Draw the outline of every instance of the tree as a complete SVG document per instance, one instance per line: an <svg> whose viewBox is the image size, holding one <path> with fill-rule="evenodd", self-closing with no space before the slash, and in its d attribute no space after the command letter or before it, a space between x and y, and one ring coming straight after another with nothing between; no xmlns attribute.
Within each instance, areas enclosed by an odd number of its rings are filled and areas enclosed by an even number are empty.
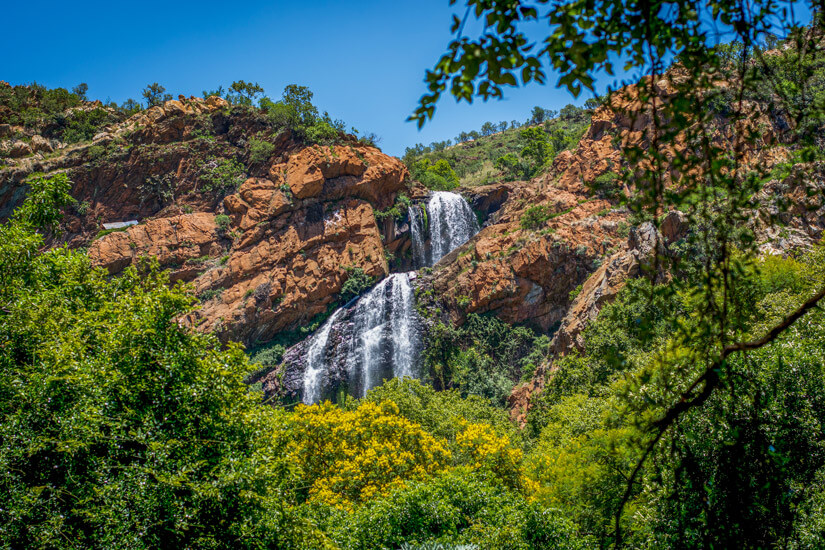
<svg viewBox="0 0 825 550"><path fill-rule="evenodd" d="M550 159L551 147L547 135L542 128L531 127L520 130L519 136L525 143L521 152L522 156L526 157L532 161L536 169L541 167Z"/></svg>
<svg viewBox="0 0 825 550"><path fill-rule="evenodd" d="M539 106L535 106L531 113L531 117L528 123L532 125L537 125L543 123L546 118L546 110Z"/></svg>
<svg viewBox="0 0 825 550"><path fill-rule="evenodd" d="M484 136L489 136L495 133L496 129L495 125L491 122L488 121L483 124L481 128L481 135Z"/></svg>
<svg viewBox="0 0 825 550"><path fill-rule="evenodd" d="M151 84L150 84L142 91L142 95L146 101L147 107L151 107L159 105L166 101L171 100L172 98L171 94L165 93L166 89L156 82Z"/></svg>
<svg viewBox="0 0 825 550"><path fill-rule="evenodd" d="M312 529L282 506L289 480L284 457L287 442L275 428L284 421L278 410L260 405L260 394L251 393L241 378L251 368L239 345L222 346L215 337L187 330L178 320L194 305L194 297L155 266L131 267L115 279L93 265L84 253L60 247L44 251L42 237L33 231L36 225L54 226L68 198L69 180L62 174L30 182L33 190L11 219L0 227L0 337L4 351L0 356L0 491L4 496L0 514L0 540L8 547L90 548L225 547L322 547Z"/></svg>
<svg viewBox="0 0 825 550"><path fill-rule="evenodd" d="M294 111L300 124L307 125L312 125L318 117L318 110L312 103L313 93L308 87L292 84L286 86L283 92L281 102Z"/></svg>
<svg viewBox="0 0 825 550"><path fill-rule="evenodd" d="M73 88L71 92L78 96L78 98L84 101L87 101L88 84L84 83L81 83Z"/></svg>
<svg viewBox="0 0 825 550"><path fill-rule="evenodd" d="M264 89L256 83L249 83L242 80L234 81L230 86L231 98L233 103L244 105L252 105L254 102L257 96L264 94Z"/></svg>
<svg viewBox="0 0 825 550"><path fill-rule="evenodd" d="M574 105L569 104L561 108L559 112L559 118L566 119L575 119L583 114L582 110Z"/></svg>
<svg viewBox="0 0 825 550"><path fill-rule="evenodd" d="M142 110L142 107L139 102L129 97L119 108L122 112L128 116L130 116Z"/></svg>
<svg viewBox="0 0 825 550"><path fill-rule="evenodd" d="M224 97L226 92L221 84L217 89L211 91L207 90L203 90L202 93L203 98L206 99L211 96Z"/></svg>
<svg viewBox="0 0 825 550"><path fill-rule="evenodd" d="M500 121L498 124L497 131L500 132L507 130L508 126L508 125L507 121Z"/></svg>
<svg viewBox="0 0 825 550"><path fill-rule="evenodd" d="M518 156L513 153L508 153L496 159L494 166L504 174L504 181L512 181L522 177L522 167L520 162Z"/></svg>

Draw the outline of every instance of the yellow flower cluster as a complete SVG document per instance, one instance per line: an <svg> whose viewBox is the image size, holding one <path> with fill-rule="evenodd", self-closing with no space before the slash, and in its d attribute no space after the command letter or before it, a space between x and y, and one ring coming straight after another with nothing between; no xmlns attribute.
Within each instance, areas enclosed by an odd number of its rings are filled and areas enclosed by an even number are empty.
<svg viewBox="0 0 825 550"><path fill-rule="evenodd" d="M523 457L523 453L520 449L512 447L507 436L496 434L492 427L486 424L470 423L464 421L462 430L456 435L456 443L457 451L467 464L476 469L486 469L512 486L517 486L520 482L520 468Z"/></svg>
<svg viewBox="0 0 825 550"><path fill-rule="evenodd" d="M309 486L310 500L342 508L351 508L353 504L384 494L401 485L407 480L419 479L446 468L451 462L451 454L446 447L416 424L399 415L398 407L392 402L375 403L365 402L353 411L345 411L327 402L322 404L297 407L294 417L294 436L290 446L290 452L300 465L305 480Z"/></svg>

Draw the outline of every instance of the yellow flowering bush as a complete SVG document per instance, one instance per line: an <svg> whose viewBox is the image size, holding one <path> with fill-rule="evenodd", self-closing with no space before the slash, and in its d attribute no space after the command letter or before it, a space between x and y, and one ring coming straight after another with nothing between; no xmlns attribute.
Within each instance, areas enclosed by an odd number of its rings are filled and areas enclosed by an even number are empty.
<svg viewBox="0 0 825 550"><path fill-rule="evenodd" d="M521 450L512 446L509 439L506 435L498 435L490 425L463 421L461 424L463 428L456 436L456 451L461 460L473 468L487 470L510 486L515 487L520 484L520 470L523 454Z"/></svg>
<svg viewBox="0 0 825 550"><path fill-rule="evenodd" d="M365 402L352 411L343 410L328 402L316 405L297 407L294 415L293 440L290 445L290 453L300 466L304 480L309 486L309 500L341 508L351 508L353 504L386 494L392 489L403 485L404 481L420 479L448 467L452 459L450 451L439 441L422 429L420 425L400 416L397 404L387 401L381 403Z"/></svg>

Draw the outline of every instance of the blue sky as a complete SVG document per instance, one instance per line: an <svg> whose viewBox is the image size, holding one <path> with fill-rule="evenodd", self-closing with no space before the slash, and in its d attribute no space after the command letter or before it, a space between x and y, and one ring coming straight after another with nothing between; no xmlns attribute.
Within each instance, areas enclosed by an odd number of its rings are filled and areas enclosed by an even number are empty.
<svg viewBox="0 0 825 550"><path fill-rule="evenodd" d="M390 1L229 2L9 2L4 5L6 25L0 36L0 78L16 85L35 81L48 86L69 88L83 81L89 84L89 97L120 102L130 98L140 99L140 90L148 83L158 81L174 94L192 95L240 79L259 82L270 97L279 98L285 84L295 83L309 86L315 94L315 105L364 132L374 132L381 137L380 146L389 154L402 155L406 146L451 138L461 131L477 130L484 121L525 120L534 104L556 109L570 102L581 104L585 97L574 100L567 92L550 85L511 90L505 100L456 105L452 98L445 98L438 107L435 119L419 132L413 123L404 122L425 90L423 82L424 70L432 66L449 43L450 7L447 0L412 0Z"/></svg>

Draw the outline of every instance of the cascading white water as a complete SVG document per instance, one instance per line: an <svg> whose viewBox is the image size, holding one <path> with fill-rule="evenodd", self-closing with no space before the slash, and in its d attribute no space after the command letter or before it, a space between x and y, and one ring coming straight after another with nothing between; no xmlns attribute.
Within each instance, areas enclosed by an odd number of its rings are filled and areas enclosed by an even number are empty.
<svg viewBox="0 0 825 550"><path fill-rule="evenodd" d="M352 388L359 395L364 396L368 390L380 384L385 378L415 376L415 367L418 360L419 349L416 331L417 318L414 309L414 291L411 283L412 273L391 274L357 302L352 319L352 331L347 352L347 367Z"/></svg>
<svg viewBox="0 0 825 550"><path fill-rule="evenodd" d="M421 348L420 324L415 309L414 288L412 282L416 272L391 274L358 300L353 307L338 309L311 338L305 346L305 369L303 375L303 402L309 404L320 401L325 385L347 384L350 395L365 396L368 390L393 377L416 377ZM447 192L434 192L426 204L426 214L417 207L410 207L409 212L414 260L417 267L431 266L447 254L470 239L480 228L469 204L459 194ZM330 341L332 332L336 335L334 343Z"/></svg>
<svg viewBox="0 0 825 550"><path fill-rule="evenodd" d="M437 191L432 194L426 205L426 224L424 217L418 208L414 206L409 209L410 221L413 245L413 253L416 264L420 267L431 266L454 249L468 241L479 229L478 221L469 204L458 194L449 192ZM425 244L429 236L429 247Z"/></svg>
<svg viewBox="0 0 825 550"><path fill-rule="evenodd" d="M303 403L310 404L320 401L324 375L326 371L325 354L331 330L345 310L339 307L333 314L311 338L307 349L306 364L303 379Z"/></svg>

